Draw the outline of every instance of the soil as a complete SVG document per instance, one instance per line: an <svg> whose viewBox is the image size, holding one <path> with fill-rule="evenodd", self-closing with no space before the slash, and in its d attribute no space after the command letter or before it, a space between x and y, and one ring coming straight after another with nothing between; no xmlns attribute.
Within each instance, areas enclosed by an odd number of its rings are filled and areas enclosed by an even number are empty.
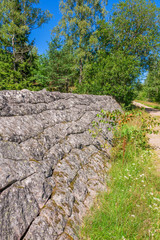
<svg viewBox="0 0 160 240"><path fill-rule="evenodd" d="M149 142L150 146L154 149L158 157L155 163L156 165L156 169L158 173L158 175L160 175L160 127L157 127L156 130L159 130L159 133L157 134L151 134L147 137L149 137ZM133 104L138 107L139 107L143 108L142 107L152 116L158 118L158 116L160 121L160 110L157 110L150 107L144 105L140 103L134 101Z"/></svg>

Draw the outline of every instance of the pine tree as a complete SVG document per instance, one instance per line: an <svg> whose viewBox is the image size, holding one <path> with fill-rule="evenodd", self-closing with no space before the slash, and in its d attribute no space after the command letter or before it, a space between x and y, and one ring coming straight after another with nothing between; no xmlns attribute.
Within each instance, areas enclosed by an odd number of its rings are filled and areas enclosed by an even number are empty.
<svg viewBox="0 0 160 240"><path fill-rule="evenodd" d="M46 88L47 90L51 90L48 88L49 84L49 66L49 61L47 53L42 55L38 55L35 62L36 62L36 67L34 68L33 69L31 78L30 78L33 83L34 81L34 86L35 90L40 90Z"/></svg>
<svg viewBox="0 0 160 240"><path fill-rule="evenodd" d="M51 90L56 90L64 92L68 92L70 87L72 87L77 74L77 70L75 68L74 62L73 49L57 37L56 37L54 38L53 38L49 45L48 58L48 72L49 84L48 89Z"/></svg>
<svg viewBox="0 0 160 240"><path fill-rule="evenodd" d="M3 78L8 74L10 84L2 87L5 88L19 88L27 87L27 79L29 79L31 75L31 70L34 64L35 55L32 54L33 42L29 42L29 36L31 32L34 28L40 27L41 25L49 20L51 16L49 12L45 10L45 12L40 9L33 6L33 4L37 4L40 2L37 0L2 0L1 2L0 19L1 17L0 34L1 37L0 42L0 49L1 61L5 60L5 64L7 67L10 63L10 69L5 68L2 72L0 81L4 81ZM2 61L0 67L2 67Z"/></svg>

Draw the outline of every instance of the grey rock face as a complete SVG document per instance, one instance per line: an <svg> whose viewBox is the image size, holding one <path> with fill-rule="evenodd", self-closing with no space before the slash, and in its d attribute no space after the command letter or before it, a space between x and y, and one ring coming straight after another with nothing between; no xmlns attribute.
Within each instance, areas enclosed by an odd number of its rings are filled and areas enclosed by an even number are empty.
<svg viewBox="0 0 160 240"><path fill-rule="evenodd" d="M91 135L88 130L91 126L91 122L96 119L96 115L102 109L111 111L121 108L111 96L78 95L44 91L32 92L25 90L21 91L1 91L0 94L0 240L57 240L78 239L76 230L87 210L90 207L97 192L102 190L106 190L106 178L109 165L108 161L110 144L112 139L112 133L106 131L106 127L102 126L102 134L95 139ZM108 140L108 149L100 147Z"/></svg>

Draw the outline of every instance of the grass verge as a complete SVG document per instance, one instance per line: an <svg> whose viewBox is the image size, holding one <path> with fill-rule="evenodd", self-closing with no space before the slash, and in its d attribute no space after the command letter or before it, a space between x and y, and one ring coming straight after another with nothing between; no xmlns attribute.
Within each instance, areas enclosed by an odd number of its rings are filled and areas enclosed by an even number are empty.
<svg viewBox="0 0 160 240"><path fill-rule="evenodd" d="M160 238L160 181L159 177L155 174L154 164L153 164L157 156L153 152L147 145L146 134L141 130L144 112L141 116L137 116L127 123L119 128L115 131L116 143L112 151L112 167L109 172L108 189L108 193L101 193L98 197L86 218L80 232L80 239L83 240L133 240L153 240L159 240ZM125 129L127 129L125 133L131 136L128 138L124 138ZM136 129L137 133L135 137L134 129Z"/></svg>
<svg viewBox="0 0 160 240"><path fill-rule="evenodd" d="M139 100L135 100L135 101L143 104L149 107L160 110L160 103L156 103L155 101L155 103L153 102L143 101Z"/></svg>

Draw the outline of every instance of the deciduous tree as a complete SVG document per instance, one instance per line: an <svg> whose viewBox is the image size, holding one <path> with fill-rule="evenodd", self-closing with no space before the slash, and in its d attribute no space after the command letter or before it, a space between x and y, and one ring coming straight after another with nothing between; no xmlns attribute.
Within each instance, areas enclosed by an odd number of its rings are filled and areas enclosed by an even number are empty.
<svg viewBox="0 0 160 240"><path fill-rule="evenodd" d="M148 75L146 79L144 88L147 94L148 99L152 101L160 102L160 57L158 56L157 56L153 63L150 67Z"/></svg>
<svg viewBox="0 0 160 240"><path fill-rule="evenodd" d="M127 54L135 56L141 60L141 66L146 69L148 68L153 54L158 52L160 49L160 8L156 7L155 3L150 0L126 0L124 1L120 0L120 2L115 5L113 15L111 20L115 34L115 38L116 42L115 47L122 50Z"/></svg>
<svg viewBox="0 0 160 240"><path fill-rule="evenodd" d="M60 0L60 9L62 13L62 18L60 22L58 27L59 31L65 38L68 44L74 47L75 61L79 70L79 84L83 83L82 82L83 76L83 66L88 54L92 51L92 49L97 42L94 34L96 30L98 25L98 21L105 18L106 11L107 0Z"/></svg>

